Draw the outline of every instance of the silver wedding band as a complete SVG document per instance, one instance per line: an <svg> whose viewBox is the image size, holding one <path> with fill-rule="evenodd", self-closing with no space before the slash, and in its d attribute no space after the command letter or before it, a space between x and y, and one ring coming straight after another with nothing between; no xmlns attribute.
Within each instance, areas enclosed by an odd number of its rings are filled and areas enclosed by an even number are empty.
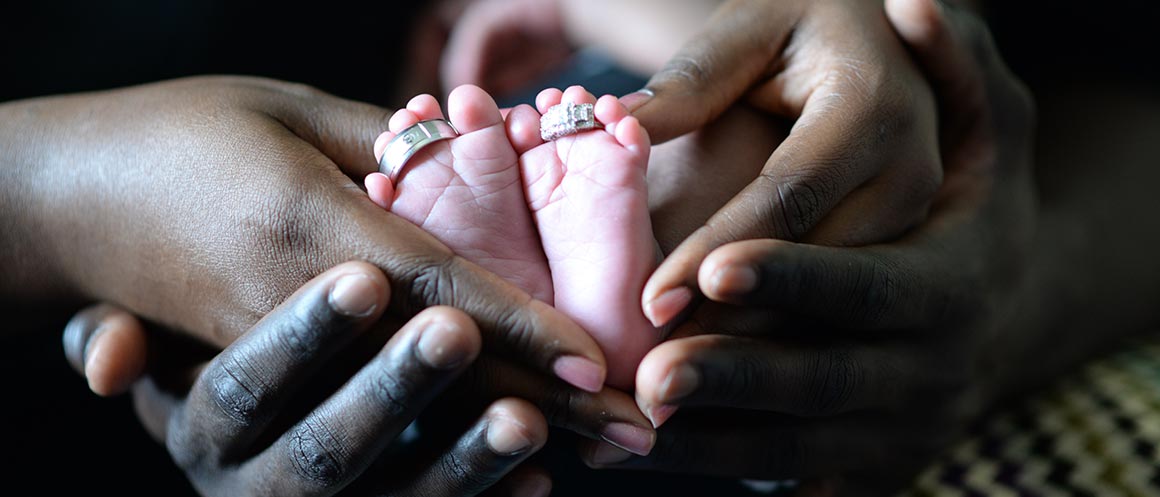
<svg viewBox="0 0 1160 497"><path fill-rule="evenodd" d="M422 121L406 129L394 137L387 145L379 164L379 171L387 176L393 184L397 184L397 180L410 158L427 146L440 141L456 138L460 135L450 122L442 119Z"/></svg>
<svg viewBox="0 0 1160 497"><path fill-rule="evenodd" d="M597 129L603 126L596 120L593 104L580 104L569 103L552 106L541 118L540 123L541 138L546 142L551 141L588 130Z"/></svg>

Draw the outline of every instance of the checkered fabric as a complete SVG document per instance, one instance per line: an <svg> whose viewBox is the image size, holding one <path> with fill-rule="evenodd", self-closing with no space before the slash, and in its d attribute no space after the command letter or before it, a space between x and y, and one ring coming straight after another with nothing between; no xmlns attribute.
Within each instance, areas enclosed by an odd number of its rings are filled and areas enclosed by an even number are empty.
<svg viewBox="0 0 1160 497"><path fill-rule="evenodd" d="M968 438L952 449L920 476L913 488L899 497L1024 497L1031 496L1060 497L1117 497L1160 496L1160 343L1147 343L1095 363L1013 408L996 414L978 425Z"/></svg>

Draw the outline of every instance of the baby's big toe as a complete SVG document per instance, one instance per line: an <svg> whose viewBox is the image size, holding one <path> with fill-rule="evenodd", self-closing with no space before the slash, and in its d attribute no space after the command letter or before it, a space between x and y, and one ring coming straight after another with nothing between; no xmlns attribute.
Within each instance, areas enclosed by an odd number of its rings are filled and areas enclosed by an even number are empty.
<svg viewBox="0 0 1160 497"><path fill-rule="evenodd" d="M650 141L646 131L637 118L629 116L620 120L610 132L612 132L620 144L631 152L635 153L648 152L650 145Z"/></svg>
<svg viewBox="0 0 1160 497"><path fill-rule="evenodd" d="M464 85L453 90L448 99L448 110L452 121L460 133L464 134L498 125L503 123L503 118L495 101L487 92L474 85Z"/></svg>

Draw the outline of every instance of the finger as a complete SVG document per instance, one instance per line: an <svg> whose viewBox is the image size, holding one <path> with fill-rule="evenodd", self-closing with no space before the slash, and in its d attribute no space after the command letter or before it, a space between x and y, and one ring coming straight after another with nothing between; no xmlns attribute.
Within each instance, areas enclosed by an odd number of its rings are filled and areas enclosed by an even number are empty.
<svg viewBox="0 0 1160 497"><path fill-rule="evenodd" d="M930 99L917 98L916 103L902 102L899 95L909 91L907 84L873 95L856 88L852 82L840 82L809 100L789 137L772 155L759 176L671 253L647 282L642 297L643 310L656 327L669 323L683 308L670 305L664 300L677 292L687 296L696 287L697 272L706 256L715 249L733 241L768 238L802 241L850 193L879 175L890 161L897 161L884 184L888 186L902 185L907 188L892 192L890 203L862 195L864 208L855 213L859 222L874 229L849 229L829 232L827 242L842 245L863 245L898 236L915 221L915 212L923 212L941 180L933 110L921 107ZM931 136L922 144L887 157L880 142L882 136L922 134L928 131Z"/></svg>
<svg viewBox="0 0 1160 497"><path fill-rule="evenodd" d="M981 76L965 46L956 40L955 28L949 22L938 0L887 0L885 4L886 13L894 28L907 44L940 95L940 101L946 110L945 115L954 117L966 110L981 108L984 99Z"/></svg>
<svg viewBox="0 0 1160 497"><path fill-rule="evenodd" d="M401 489L391 492L391 495L410 496L469 496L479 494L494 485L546 443L548 435L547 423L535 407L525 401L510 398L498 401L491 406L480 420L445 453ZM525 482L521 489L541 492L534 495L544 495L543 479Z"/></svg>
<svg viewBox="0 0 1160 497"><path fill-rule="evenodd" d="M720 302L785 310L812 317L834 326L860 330L903 329L946 317L941 315L952 297L944 285L931 285L927 279L940 277L926 270L934 265L928 260L913 260L905 250L905 241L896 246L859 249L828 248L773 240L751 240L726 245L713 252L706 260L699 274L699 285L707 297Z"/></svg>
<svg viewBox="0 0 1160 497"><path fill-rule="evenodd" d="M98 395L111 396L125 392L143 374L147 360L146 335L140 322L126 311L108 304L102 304L82 310L66 325L63 340L66 357L75 370L85 376L92 391Z"/></svg>
<svg viewBox="0 0 1160 497"><path fill-rule="evenodd" d="M365 263L349 263L338 266L310 281L210 363L190 392L187 403L168 433L168 445L177 462L189 464L205 459L220 461L246 449L303 382L323 366L332 355L350 342L385 310L390 292L389 285L381 272Z"/></svg>
<svg viewBox="0 0 1160 497"><path fill-rule="evenodd" d="M274 105L264 107L280 122L293 133L320 151L353 180L360 183L366 175L378 170L378 164L372 153L376 137L387 128L393 112L377 106L336 97L308 86L271 81L266 84L270 90L269 97ZM264 80L253 80L260 83Z"/></svg>
<svg viewBox="0 0 1160 497"><path fill-rule="evenodd" d="M483 396L487 399L507 397L518 397L533 403L547 418L549 423L592 439L607 441L634 453L647 454L655 442L655 432L632 398L618 390L604 389L597 393L578 390L560 382L538 375L505 361L485 356L478 361L475 367L469 370L453 389L455 399L467 396Z"/></svg>
<svg viewBox="0 0 1160 497"><path fill-rule="evenodd" d="M464 310L481 329L486 347L545 373L558 377L579 388L594 392L602 389L606 372L604 356L591 336L571 320L550 306L533 298L496 275L454 254L431 235L402 218L385 212L365 198L361 192L343 192L344 198L336 202L347 202L341 209L345 223L328 226L328 236L333 236L332 251L313 257L324 263L358 256L384 269L394 286L393 294L401 297L391 301L402 316L412 315L429 306L443 305Z"/></svg>
<svg viewBox="0 0 1160 497"><path fill-rule="evenodd" d="M805 417L825 416L889 405L901 396L897 386L912 368L905 353L890 348L861 345L828 345L821 347L786 344L749 338L718 335L706 335L670 341L659 345L646 356L638 369L636 395L643 411L648 413L656 426L662 425L673 410L662 407L711 406L769 411Z"/></svg>
<svg viewBox="0 0 1160 497"><path fill-rule="evenodd" d="M886 12L894 28L906 42L938 93L943 120L941 132L945 140L981 139L969 130L981 123L992 124L995 139L1011 143L1026 143L1034 128L1034 99L1028 89L1005 64L985 23L965 9L934 0L891 0L886 3ZM952 141L944 144L944 149L955 149L959 144Z"/></svg>
<svg viewBox="0 0 1160 497"><path fill-rule="evenodd" d="M629 469L711 476L771 480L807 478L866 466L868 461L889 461L899 447L886 442L896 434L886 429L876 420L860 417L839 417L823 420L807 420L741 411L723 411L715 413L687 412L673 418L669 425L659 431L657 445L648 456L636 456L599 442L582 441L580 451L584 462L591 467L605 469Z"/></svg>
<svg viewBox="0 0 1160 497"><path fill-rule="evenodd" d="M753 3L731 2L721 8L708 21L704 30L692 38L646 85L650 97L629 99L634 114L645 127L656 145L697 129L714 120L741 98L762 76L781 52L792 30L793 13L784 11L787 4L769 4L767 11L754 15Z"/></svg>
<svg viewBox="0 0 1160 497"><path fill-rule="evenodd" d="M171 422L178 414L184 405L183 399L159 385L156 379L150 376L146 376L139 381L133 384L131 388L134 410L146 431L155 440L163 444L167 443Z"/></svg>
<svg viewBox="0 0 1160 497"><path fill-rule="evenodd" d="M480 333L468 316L452 308L434 307L420 313L391 338L379 354L366 365L338 391L292 427L269 448L242 468L242 481L261 481L264 474L282 475L264 484L274 489L278 495L329 495L344 487L362 473L390 442L395 439L446 386L476 358L480 348Z"/></svg>

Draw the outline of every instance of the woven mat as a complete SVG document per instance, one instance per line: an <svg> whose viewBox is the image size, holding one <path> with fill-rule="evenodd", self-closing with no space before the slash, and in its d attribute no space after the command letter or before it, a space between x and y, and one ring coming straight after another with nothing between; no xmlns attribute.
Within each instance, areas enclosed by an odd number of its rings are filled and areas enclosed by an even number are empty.
<svg viewBox="0 0 1160 497"><path fill-rule="evenodd" d="M952 449L920 476L913 488L899 497L1004 496L1054 496L1113 497L1160 496L1160 343L1147 343L1095 363L1009 410L1000 412L979 424L968 438Z"/></svg>

